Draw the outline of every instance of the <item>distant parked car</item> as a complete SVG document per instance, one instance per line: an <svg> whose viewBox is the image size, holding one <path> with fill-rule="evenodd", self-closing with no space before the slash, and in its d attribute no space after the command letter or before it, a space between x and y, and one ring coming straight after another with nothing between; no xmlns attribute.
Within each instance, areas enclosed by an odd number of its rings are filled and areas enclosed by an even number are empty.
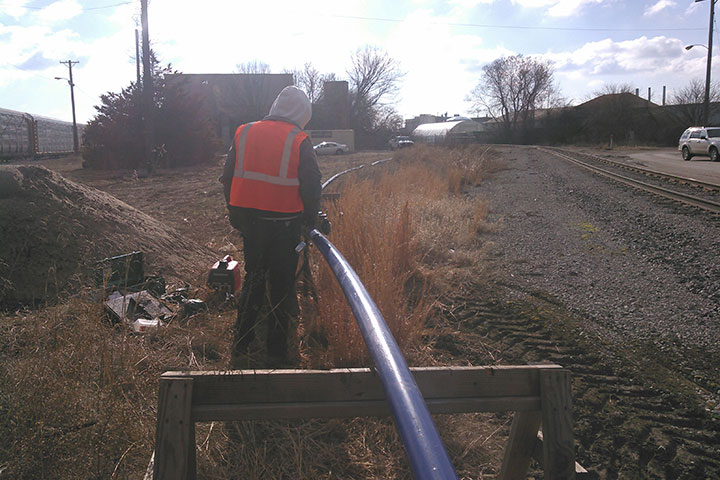
<svg viewBox="0 0 720 480"><path fill-rule="evenodd" d="M390 139L389 143L391 150L409 147L414 145L414 142L407 136L397 136Z"/></svg>
<svg viewBox="0 0 720 480"><path fill-rule="evenodd" d="M693 156L709 156L711 160L715 162L720 161L720 127L689 127L680 137L678 149L682 154L682 158L686 161L690 160Z"/></svg>
<svg viewBox="0 0 720 480"><path fill-rule="evenodd" d="M321 142L313 147L317 155L340 155L349 152L349 148L347 145L335 142Z"/></svg>

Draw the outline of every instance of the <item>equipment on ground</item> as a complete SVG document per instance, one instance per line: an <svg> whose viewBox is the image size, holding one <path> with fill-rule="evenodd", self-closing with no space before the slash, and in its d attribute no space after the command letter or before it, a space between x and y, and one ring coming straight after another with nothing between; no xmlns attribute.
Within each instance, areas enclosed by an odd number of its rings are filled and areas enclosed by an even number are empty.
<svg viewBox="0 0 720 480"><path fill-rule="evenodd" d="M215 262L210 271L208 278L208 285L212 288L219 291L223 291L229 294L234 295L240 288L242 277L242 271L238 262L232 259L231 255L226 255L222 260Z"/></svg>

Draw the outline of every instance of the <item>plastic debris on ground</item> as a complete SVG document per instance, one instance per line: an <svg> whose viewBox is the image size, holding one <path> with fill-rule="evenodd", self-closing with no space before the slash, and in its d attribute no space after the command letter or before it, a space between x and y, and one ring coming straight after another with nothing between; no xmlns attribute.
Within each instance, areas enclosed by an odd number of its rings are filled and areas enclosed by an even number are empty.
<svg viewBox="0 0 720 480"><path fill-rule="evenodd" d="M165 294L160 297L163 301L167 301L175 303L181 306L182 310L181 317L187 317L200 312L209 310L206 302L196 298L189 298L189 289L187 286Z"/></svg>
<svg viewBox="0 0 720 480"><path fill-rule="evenodd" d="M157 328L174 315L172 311L165 306L149 292L146 290L138 292L124 295L117 291L110 295L104 305L109 312L114 321L123 323L131 328L137 333L143 333L152 328Z"/></svg>

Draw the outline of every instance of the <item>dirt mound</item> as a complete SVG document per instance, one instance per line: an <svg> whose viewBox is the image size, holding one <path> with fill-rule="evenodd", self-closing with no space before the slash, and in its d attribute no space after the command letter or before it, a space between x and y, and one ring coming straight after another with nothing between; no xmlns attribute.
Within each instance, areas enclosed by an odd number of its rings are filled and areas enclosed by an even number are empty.
<svg viewBox="0 0 720 480"><path fill-rule="evenodd" d="M146 274L160 274L171 284L185 282L197 284L215 256L210 250L179 235L175 230L108 194L73 182L52 171L40 166L0 166L0 307L10 307L51 298L60 293L74 293L92 283L90 279L96 262L104 258L135 251L144 251Z"/></svg>

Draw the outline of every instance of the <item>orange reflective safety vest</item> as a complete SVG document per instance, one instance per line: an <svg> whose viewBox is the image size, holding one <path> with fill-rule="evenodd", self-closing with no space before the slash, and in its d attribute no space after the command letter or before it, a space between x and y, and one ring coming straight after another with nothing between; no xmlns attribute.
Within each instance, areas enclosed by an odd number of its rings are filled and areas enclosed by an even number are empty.
<svg viewBox="0 0 720 480"><path fill-rule="evenodd" d="M242 125L235 132L234 143L236 154L235 166L230 195L230 205L240 207L287 213L294 213L303 211L303 205L299 192L299 183L298 176L300 144L308 137L302 130L292 124L280 121L265 120Z"/></svg>

